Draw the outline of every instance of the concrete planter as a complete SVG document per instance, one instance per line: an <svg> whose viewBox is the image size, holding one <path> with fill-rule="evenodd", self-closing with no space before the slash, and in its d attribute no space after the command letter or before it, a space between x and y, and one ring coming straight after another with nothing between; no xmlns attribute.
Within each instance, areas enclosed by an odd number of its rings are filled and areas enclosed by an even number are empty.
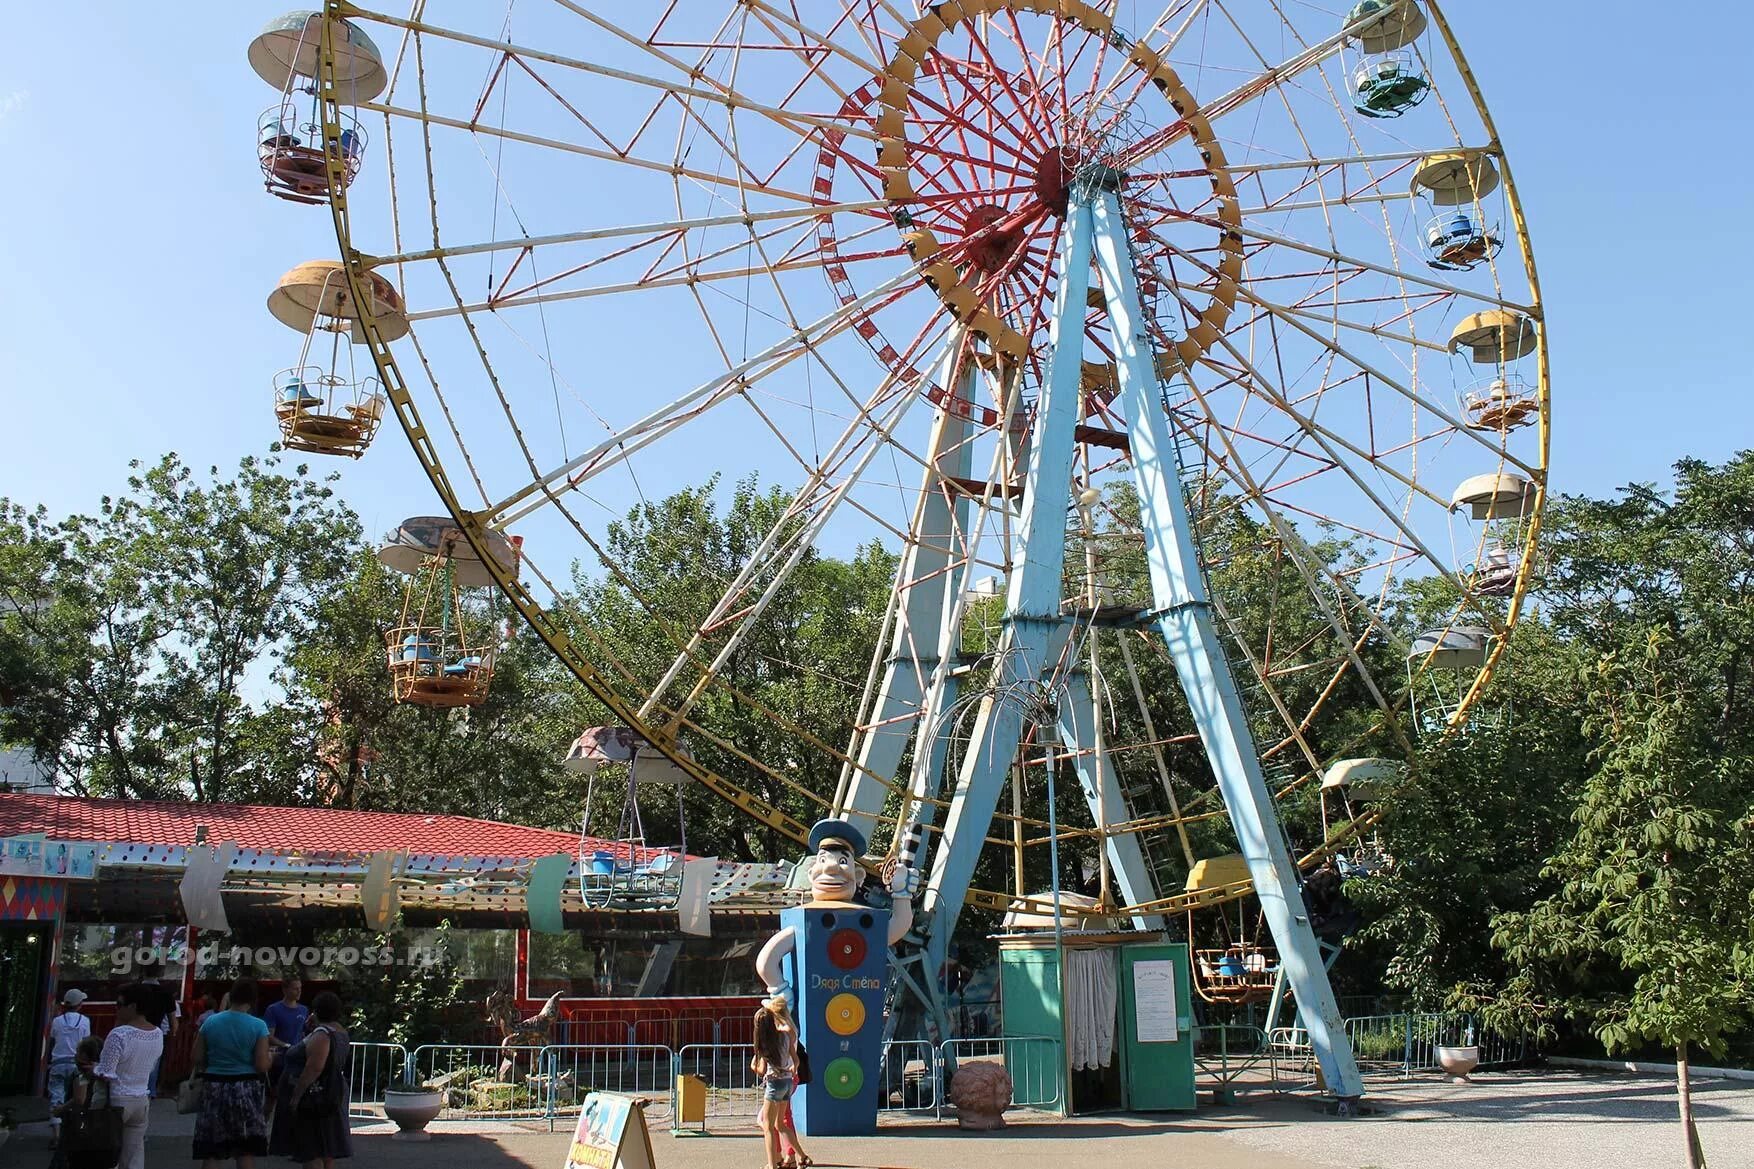
<svg viewBox="0 0 1754 1169"><path fill-rule="evenodd" d="M1438 1046L1435 1050L1436 1058L1441 1068L1456 1082L1466 1082L1469 1075L1480 1063L1480 1049L1476 1046Z"/></svg>
<svg viewBox="0 0 1754 1169"><path fill-rule="evenodd" d="M442 1092L426 1088L400 1089L391 1088L385 1091L384 1111L387 1118L397 1124L399 1130L392 1139L418 1141L430 1139L430 1134L424 1131L427 1124L437 1117L442 1107Z"/></svg>

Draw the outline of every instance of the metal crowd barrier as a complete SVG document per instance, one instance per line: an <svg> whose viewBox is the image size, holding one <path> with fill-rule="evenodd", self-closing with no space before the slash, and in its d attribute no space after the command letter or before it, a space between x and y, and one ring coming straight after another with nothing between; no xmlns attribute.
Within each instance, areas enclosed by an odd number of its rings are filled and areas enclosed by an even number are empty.
<svg viewBox="0 0 1754 1169"><path fill-rule="evenodd" d="M526 1119L546 1117L548 1109L547 1092L541 1077L548 1074L542 1065L543 1046L504 1047L494 1044L434 1044L415 1047L409 1062L411 1084L426 1084L442 1079L443 1119Z"/></svg>
<svg viewBox="0 0 1754 1169"><path fill-rule="evenodd" d="M551 1045L541 1049L540 1062L543 1089L550 1132L559 1117L576 1114L589 1092L601 1090L642 1097L648 1100L647 1116L654 1120L669 1120L674 1103L676 1058L668 1046L652 1044L646 1045Z"/></svg>
<svg viewBox="0 0 1754 1169"><path fill-rule="evenodd" d="M1258 1027L1241 1024L1211 1024L1193 1028L1195 1087L1212 1091L1221 1102L1232 1103L1238 1093L1254 1091L1278 1092L1282 1090L1273 1048L1265 1031Z"/></svg>
<svg viewBox="0 0 1754 1169"><path fill-rule="evenodd" d="M1438 1012L1408 1012L1392 1014L1359 1016L1344 1019L1344 1029L1365 1078L1407 1078L1417 1073L1439 1070L1435 1049L1441 1046L1462 1046L1471 1030L1481 1053L1481 1069L1511 1066L1526 1060L1528 1054L1526 1037L1503 1037L1484 1030L1473 1016ZM1301 1027L1275 1028L1269 1037L1269 1046L1279 1071L1291 1074L1304 1086L1314 1083L1314 1060L1307 1032Z"/></svg>
<svg viewBox="0 0 1754 1169"><path fill-rule="evenodd" d="M1057 1111L1061 1105L1062 1068L1064 1056L1060 1039L1046 1035L947 1040L939 1045L935 1092L935 1107L939 1114L949 1101L948 1092L954 1080L955 1069L963 1063L984 1061L1004 1064L1013 1082L1012 1107Z"/></svg>
<svg viewBox="0 0 1754 1169"><path fill-rule="evenodd" d="M404 1083L408 1078L410 1057L407 1049L400 1044L368 1041L352 1041L349 1045L348 1093L349 1115L361 1117L375 1116L382 1110L385 1089Z"/></svg>

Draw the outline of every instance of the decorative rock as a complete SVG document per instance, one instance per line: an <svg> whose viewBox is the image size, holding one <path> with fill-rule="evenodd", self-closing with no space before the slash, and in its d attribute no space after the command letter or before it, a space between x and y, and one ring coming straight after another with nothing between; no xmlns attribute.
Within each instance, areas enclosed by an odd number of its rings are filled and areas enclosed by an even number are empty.
<svg viewBox="0 0 1754 1169"><path fill-rule="evenodd" d="M1012 1079L1001 1064L986 1062L964 1062L958 1066L952 1078L949 1093L950 1102L957 1108L959 1128L966 1130L989 1131L1004 1126L1003 1112L1011 1104L1013 1088Z"/></svg>

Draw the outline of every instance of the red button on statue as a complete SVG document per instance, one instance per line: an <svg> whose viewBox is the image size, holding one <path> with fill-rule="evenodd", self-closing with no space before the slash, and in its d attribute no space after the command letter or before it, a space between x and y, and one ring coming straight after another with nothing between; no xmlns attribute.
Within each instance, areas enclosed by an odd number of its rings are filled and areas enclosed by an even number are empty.
<svg viewBox="0 0 1754 1169"><path fill-rule="evenodd" d="M839 930L832 934L828 940L827 953L830 961L837 969L848 970L856 969L864 960L867 950L867 942L860 931L848 928Z"/></svg>

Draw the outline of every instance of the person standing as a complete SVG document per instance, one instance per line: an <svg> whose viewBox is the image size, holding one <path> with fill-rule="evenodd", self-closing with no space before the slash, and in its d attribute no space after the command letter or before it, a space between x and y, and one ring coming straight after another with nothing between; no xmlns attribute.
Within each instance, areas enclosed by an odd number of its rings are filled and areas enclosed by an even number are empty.
<svg viewBox="0 0 1754 1169"><path fill-rule="evenodd" d="M148 989L158 999L158 1025L163 1041L162 1051L168 1053L177 1023L181 1016L180 1007L173 992L163 986L158 977L149 976L141 980L140 985ZM163 1057L161 1053L160 1062L152 1069L148 1085L149 1098L156 1098Z"/></svg>
<svg viewBox="0 0 1754 1169"><path fill-rule="evenodd" d="M105 1040L95 1074L109 1082L111 1104L122 1110L123 1122L121 1151L115 1169L145 1169L145 1145L150 1102L149 1083L163 1055L164 1035L159 1026L163 1017L163 992L138 982L123 987L117 994L116 1023Z"/></svg>
<svg viewBox="0 0 1754 1169"><path fill-rule="evenodd" d="M333 1169L334 1160L351 1157L348 1099L350 1060L350 1037L341 1022L343 1010L339 997L331 990L317 994L311 1009L316 1023L308 1036L288 1050L270 1138L270 1152L286 1156L310 1169Z"/></svg>
<svg viewBox="0 0 1754 1169"><path fill-rule="evenodd" d="M214 1013L200 1028L194 1043L194 1069L204 1082L193 1138L193 1153L206 1169L214 1169L223 1159L234 1158L240 1169L252 1169L255 1157L267 1152L267 1126L264 1110L264 1078L270 1063L268 1025L253 1014L257 987L251 979L239 979L226 995L226 1009Z"/></svg>
<svg viewBox="0 0 1754 1169"><path fill-rule="evenodd" d="M307 1031L310 1009L299 1001L302 993L302 981L297 973L289 973L281 983L281 998L267 1007L263 1017L269 1032L269 1042L272 1060L268 1078L268 1117L272 1118L279 1097L278 1088L284 1072L285 1053L292 1046L302 1041Z"/></svg>
<svg viewBox="0 0 1754 1169"><path fill-rule="evenodd" d="M51 1020L46 1041L48 1070L47 1093L51 1109L51 1146L58 1144L62 1120L56 1110L67 1103L68 1084L77 1071L77 1052L81 1041L90 1036L91 1030L90 1020L82 1014L81 1007L87 996L84 992L75 988L65 992L62 1002L62 1011Z"/></svg>
<svg viewBox="0 0 1754 1169"><path fill-rule="evenodd" d="M269 1032L271 1049L280 1053L304 1038L310 1008L299 1002L302 992L302 982L298 974L290 974L282 981L280 999L266 1007L263 1017Z"/></svg>

